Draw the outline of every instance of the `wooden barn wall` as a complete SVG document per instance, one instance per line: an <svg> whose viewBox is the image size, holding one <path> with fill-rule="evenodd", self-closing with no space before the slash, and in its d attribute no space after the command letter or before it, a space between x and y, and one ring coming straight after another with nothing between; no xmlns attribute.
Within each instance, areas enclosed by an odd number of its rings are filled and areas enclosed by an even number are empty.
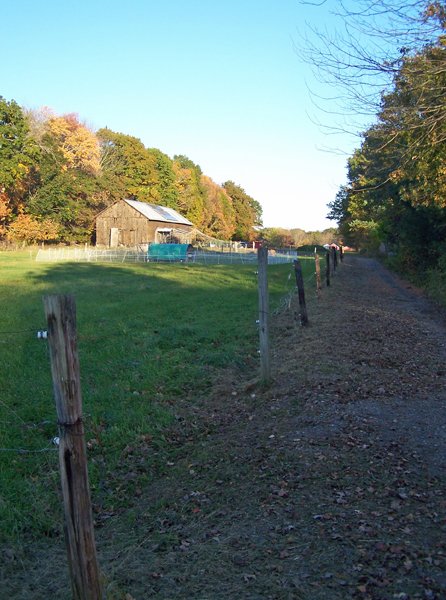
<svg viewBox="0 0 446 600"><path fill-rule="evenodd" d="M151 221L125 202L118 202L104 211L98 217L96 221L96 244L99 246L109 246L110 242L110 232L113 227L119 229L118 241L118 245L132 247L137 245L155 241L155 235L157 227L167 228L175 225L160 221ZM182 228L188 228L188 226L181 225Z"/></svg>

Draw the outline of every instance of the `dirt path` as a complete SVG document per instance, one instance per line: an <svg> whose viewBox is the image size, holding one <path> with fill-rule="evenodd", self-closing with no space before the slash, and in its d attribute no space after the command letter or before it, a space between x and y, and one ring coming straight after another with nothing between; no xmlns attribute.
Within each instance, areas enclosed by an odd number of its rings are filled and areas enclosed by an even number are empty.
<svg viewBox="0 0 446 600"><path fill-rule="evenodd" d="M446 440L446 330L443 317L415 290L392 276L373 260L347 257L321 299L309 302L310 327L301 329L289 311L275 318L273 359L275 380L270 389L262 391L230 374L215 386L212 397L199 402L193 413L190 402L178 411L178 432L172 432L171 441L177 448L176 457L166 465L166 473L144 491L136 509L98 529L100 561L109 579L109 597L144 598L216 600L222 598L327 600L348 599L446 599L446 524L445 520ZM49 567L44 564L45 577L28 554L28 577L9 585L8 598L66 597L65 583L50 577ZM64 559L59 547L45 550L45 561L53 567Z"/></svg>

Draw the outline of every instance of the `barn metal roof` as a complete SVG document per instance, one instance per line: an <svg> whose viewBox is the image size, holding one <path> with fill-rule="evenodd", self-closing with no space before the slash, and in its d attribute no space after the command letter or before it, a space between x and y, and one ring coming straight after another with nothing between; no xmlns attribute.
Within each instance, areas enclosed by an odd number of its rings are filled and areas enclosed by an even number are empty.
<svg viewBox="0 0 446 600"><path fill-rule="evenodd" d="M170 223L188 225L194 225L179 213L171 208L128 199L125 199L125 202L137 210L146 217L151 220L160 221Z"/></svg>

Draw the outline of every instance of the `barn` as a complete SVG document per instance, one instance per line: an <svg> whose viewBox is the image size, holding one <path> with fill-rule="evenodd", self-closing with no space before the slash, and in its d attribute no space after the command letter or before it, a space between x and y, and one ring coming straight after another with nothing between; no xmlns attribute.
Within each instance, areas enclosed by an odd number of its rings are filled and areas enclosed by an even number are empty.
<svg viewBox="0 0 446 600"><path fill-rule="evenodd" d="M193 224L176 211L170 208L129 199L122 199L102 211L96 218L96 245L108 247L135 247L153 242L158 243L173 241L179 235L185 234L193 229Z"/></svg>

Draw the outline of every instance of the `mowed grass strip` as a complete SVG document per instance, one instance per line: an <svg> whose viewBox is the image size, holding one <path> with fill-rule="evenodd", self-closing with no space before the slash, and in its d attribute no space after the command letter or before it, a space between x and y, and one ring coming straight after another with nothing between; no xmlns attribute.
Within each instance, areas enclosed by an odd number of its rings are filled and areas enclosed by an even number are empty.
<svg viewBox="0 0 446 600"><path fill-rule="evenodd" d="M52 388L47 340L37 338L37 331L46 329L42 298L47 294L74 294L77 307L77 324L83 403L93 504L110 513L128 505L137 489L145 483L161 452L164 458L170 450L164 434L174 418L175 404L179 397L192 403L195 397L205 394L219 370L232 365L242 369L257 367L258 332L256 323L258 302L257 278L254 266L233 265L41 263L34 262L29 252L16 253L0 252L0 387L0 478L2 482L0 501L0 535L3 540L18 540L24 535L59 535L62 522L59 491L58 452L53 440L58 434ZM292 264L269 266L269 286L272 312L295 287ZM147 451L139 467L130 466L126 459L135 445L147 445ZM314 260L303 260L304 276L308 282L314 271Z"/></svg>

